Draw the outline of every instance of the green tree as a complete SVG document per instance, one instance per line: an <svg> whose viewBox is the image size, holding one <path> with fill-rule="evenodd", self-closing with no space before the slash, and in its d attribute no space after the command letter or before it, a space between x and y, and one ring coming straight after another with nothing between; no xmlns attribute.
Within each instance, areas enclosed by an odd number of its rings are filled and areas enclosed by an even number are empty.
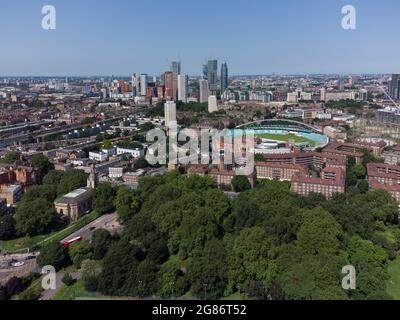
<svg viewBox="0 0 400 320"><path fill-rule="evenodd" d="M159 286L157 274L159 270L157 265L153 260L146 259L139 264L137 271L137 276L138 284L137 289L139 296L143 297L152 295L157 293Z"/></svg>
<svg viewBox="0 0 400 320"><path fill-rule="evenodd" d="M52 203L56 198L57 196L57 192L56 187L55 189L53 185L49 185L45 184L46 185L35 185L28 188L28 189L23 195L21 199L21 202L29 202L33 201L37 199L43 199L47 201Z"/></svg>
<svg viewBox="0 0 400 320"><path fill-rule="evenodd" d="M90 292L96 292L98 288L98 278L102 270L102 268L97 261L87 260L86 260L82 262L81 267L82 280L84 284L85 289Z"/></svg>
<svg viewBox="0 0 400 320"><path fill-rule="evenodd" d="M42 154L40 153L41 154L36 154L32 156L30 160L30 164L36 169L40 170L42 174L43 175L47 174L53 167L53 166L49 161L49 159Z"/></svg>
<svg viewBox="0 0 400 320"><path fill-rule="evenodd" d="M137 159L134 163L134 168L137 169L141 169L146 168L150 166L146 159L144 158L141 158Z"/></svg>
<svg viewBox="0 0 400 320"><path fill-rule="evenodd" d="M150 122L146 122L142 124L139 127L139 128L142 132L146 132L151 130L155 128L154 124Z"/></svg>
<svg viewBox="0 0 400 320"><path fill-rule="evenodd" d="M353 186L357 185L357 176L351 171L347 171L346 176L346 180L347 186Z"/></svg>
<svg viewBox="0 0 400 320"><path fill-rule="evenodd" d="M15 221L12 215L0 215L0 240L9 240L15 237L16 233L15 226Z"/></svg>
<svg viewBox="0 0 400 320"><path fill-rule="evenodd" d="M360 181L359 181L357 186L360 192L363 193L367 193L369 189L369 184L367 180L362 180Z"/></svg>
<svg viewBox="0 0 400 320"><path fill-rule="evenodd" d="M228 259L229 269L228 273L229 279L229 283L233 290L237 289L238 287L245 288L252 280L266 283L268 279L268 269L269 251L271 248L272 242L263 228L259 227L245 228L240 232L238 236L234 239L232 249L229 250Z"/></svg>
<svg viewBox="0 0 400 320"><path fill-rule="evenodd" d="M93 249L90 243L86 241L81 241L83 242L77 242L72 244L69 248L69 255L71 260L75 266L79 268L81 267L81 263L85 260L91 259L93 255Z"/></svg>
<svg viewBox="0 0 400 320"><path fill-rule="evenodd" d="M16 225L16 229L19 234L32 236L34 235L43 234L49 231L56 226L57 222L57 213L52 204L44 199L39 198L32 201L26 202L21 202L18 206L15 217Z"/></svg>
<svg viewBox="0 0 400 320"><path fill-rule="evenodd" d="M7 153L3 156L4 157L0 159L0 163L11 164L15 163L16 161L20 159L21 154L20 152L12 151Z"/></svg>
<svg viewBox="0 0 400 320"><path fill-rule="evenodd" d="M93 259L95 260L99 260L103 258L107 252L108 249L111 244L112 240L112 236L111 236L110 232L104 229L98 229L93 232L91 243L93 250Z"/></svg>
<svg viewBox="0 0 400 320"><path fill-rule="evenodd" d="M231 182L233 188L235 192L242 192L251 188L250 182L249 181L246 176L244 176L238 175L234 177Z"/></svg>
<svg viewBox="0 0 400 320"><path fill-rule="evenodd" d="M140 200L135 191L131 189L124 187L120 187L117 192L115 203L116 208L120 221L124 222L128 220L138 213L140 209L141 205Z"/></svg>
<svg viewBox="0 0 400 320"><path fill-rule="evenodd" d="M114 210L115 209L114 204L115 199L116 195L116 191L115 190L109 182L99 184L94 190L93 195L93 206L95 210L99 212L99 214L103 214L108 213Z"/></svg>
<svg viewBox="0 0 400 320"><path fill-rule="evenodd" d="M208 300L209 299L216 299L223 296L225 288L227 284L227 274L226 253L226 249L222 241L214 239L206 243L204 250L201 255L193 257L190 261L188 267L188 278L192 285L191 290L194 295L199 298Z"/></svg>
<svg viewBox="0 0 400 320"><path fill-rule="evenodd" d="M55 270L59 270L69 264L68 249L61 244L57 242L50 242L42 247L39 255L37 259L37 264L41 267L48 265L54 266Z"/></svg>
<svg viewBox="0 0 400 320"><path fill-rule="evenodd" d="M321 254L319 253L332 254L338 252L340 246L340 242L339 238L341 237L343 232L340 225L335 220L330 213L320 208L306 211L303 215L304 219L302 224L298 232L298 244L304 252L311 254Z"/></svg>
<svg viewBox="0 0 400 320"><path fill-rule="evenodd" d="M143 253L138 246L125 239L118 240L112 244L103 260L103 265L101 273L98 278L98 288L99 292L109 295L133 295L137 294L137 268L139 263L138 260L142 258Z"/></svg>
<svg viewBox="0 0 400 320"><path fill-rule="evenodd" d="M46 185L56 186L60 183L62 178L64 174L64 172L55 170L52 170L45 176L43 180L43 184Z"/></svg>
<svg viewBox="0 0 400 320"><path fill-rule="evenodd" d="M73 169L68 171L64 173L61 179L57 189L58 195L64 195L78 188L86 186L87 182L87 178L88 176L85 172L81 170L77 170Z"/></svg>
<svg viewBox="0 0 400 320"><path fill-rule="evenodd" d="M159 278L160 294L163 298L175 297L179 297L184 295L190 288L190 284L186 275L182 270L183 269L180 263L174 259L170 259L161 266L160 271L158 277Z"/></svg>
<svg viewBox="0 0 400 320"><path fill-rule="evenodd" d="M66 286L70 286L74 284L76 282L75 279L73 279L71 275L69 274L71 273L65 273L62 279L62 281Z"/></svg>
<svg viewBox="0 0 400 320"><path fill-rule="evenodd" d="M352 173L359 179L364 179L366 175L366 170L364 166L360 164L356 165L355 164L352 168Z"/></svg>

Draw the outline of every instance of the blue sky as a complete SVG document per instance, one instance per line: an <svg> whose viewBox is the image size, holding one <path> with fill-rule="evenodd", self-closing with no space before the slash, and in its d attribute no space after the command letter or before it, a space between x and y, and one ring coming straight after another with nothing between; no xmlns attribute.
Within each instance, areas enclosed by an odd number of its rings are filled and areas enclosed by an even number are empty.
<svg viewBox="0 0 400 320"><path fill-rule="evenodd" d="M192 75L199 75L203 64L209 57L228 62L230 74L382 73L400 72L400 0L394 0L234 0L108 0L49 0L45 1L29 0L2 0L0 6L0 76L9 75L129 75L134 72L140 72L157 75L169 68L169 61L179 58L182 62L182 72ZM57 12L57 30L46 31L41 28L41 7L48 4L55 5ZM357 13L357 29L352 31L341 29L341 8L348 4L355 6Z"/></svg>

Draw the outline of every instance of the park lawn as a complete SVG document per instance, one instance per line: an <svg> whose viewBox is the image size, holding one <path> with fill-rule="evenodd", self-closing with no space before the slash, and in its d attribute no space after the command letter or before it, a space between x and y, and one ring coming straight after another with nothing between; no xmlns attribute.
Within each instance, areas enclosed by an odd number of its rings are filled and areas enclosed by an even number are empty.
<svg viewBox="0 0 400 320"><path fill-rule="evenodd" d="M25 250L28 248L35 246L36 244L57 233L58 232L53 232L53 233L45 235L39 235L31 237L24 237L16 239L4 241L1 241L0 245L0 249L9 252L15 252Z"/></svg>
<svg viewBox="0 0 400 320"><path fill-rule="evenodd" d="M315 146L315 142L311 140L304 137L295 135L287 134L286 135L282 134L271 134L268 133L264 134L256 134L255 137L257 138L273 140L282 141L293 141L296 143L307 143L311 145L311 146Z"/></svg>
<svg viewBox="0 0 400 320"><path fill-rule="evenodd" d="M396 300L400 300L400 257L397 257L396 260L390 262L388 268L388 272L390 277L386 282L386 292Z"/></svg>
<svg viewBox="0 0 400 320"><path fill-rule="evenodd" d="M85 290L83 280L79 280L70 286L63 285L54 297L53 300L76 300L80 298L100 298L102 294L96 293L92 293Z"/></svg>
<svg viewBox="0 0 400 320"><path fill-rule="evenodd" d="M98 212L94 211L89 214L81 218L78 222L63 229L59 231L56 231L46 235L39 235L31 237L26 237L5 241L0 241L0 249L3 251L15 253L21 251L26 251L31 248L36 246L40 246L45 244L50 241L60 241L85 226L99 217Z"/></svg>

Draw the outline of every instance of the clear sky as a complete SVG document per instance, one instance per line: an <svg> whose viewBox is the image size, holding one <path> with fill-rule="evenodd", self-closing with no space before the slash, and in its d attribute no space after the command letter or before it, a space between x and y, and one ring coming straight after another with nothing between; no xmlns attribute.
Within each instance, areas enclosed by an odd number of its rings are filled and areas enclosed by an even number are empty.
<svg viewBox="0 0 400 320"><path fill-rule="evenodd" d="M15 75L48 75L52 76L77 75L129 75L135 72L157 75L168 69L170 60L178 59L182 60L182 72L192 75L201 75L201 66L209 57L228 62L230 74L382 73L400 72L400 0L203 0L45 0L0 0L0 76ZM53 4L57 11L57 30L46 31L41 28L42 5ZM348 4L355 6L357 13L357 30L345 30L341 28L342 7Z"/></svg>

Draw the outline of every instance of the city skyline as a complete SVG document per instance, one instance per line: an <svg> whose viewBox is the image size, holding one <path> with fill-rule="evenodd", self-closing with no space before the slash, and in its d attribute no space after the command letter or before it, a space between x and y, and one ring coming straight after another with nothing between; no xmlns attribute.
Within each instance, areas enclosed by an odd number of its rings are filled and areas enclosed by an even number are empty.
<svg viewBox="0 0 400 320"><path fill-rule="evenodd" d="M0 76L81 76L114 75L128 76L134 72L144 72L157 75L169 69L172 61L182 61L182 73L193 76L201 74L202 65L212 59L228 63L231 75L245 75L278 74L283 75L306 74L377 74L399 72L398 58L400 45L395 41L400 24L396 14L400 6L397 0L388 0L378 4L374 1L350 1L357 11L357 30L345 30L341 27L342 7L349 2L339 0L326 3L314 0L306 0L293 3L284 0L279 3L252 0L252 5L237 3L233 6L224 0L217 3L206 1L200 4L177 1L178 5L172 6L156 0L150 10L139 2L122 0L112 3L101 3L95 7L75 1L64 3L58 0L52 1L57 11L57 29L48 31L41 29L43 3L35 0L28 3L18 1L6 2L0 15L0 26L5 32L2 40L4 45L0 67ZM127 34L121 30L136 30ZM211 21L218 21L218 29ZM198 15L205 10L208 15ZM389 44L382 49L381 43ZM212 11L206 9L212 4ZM165 35L168 30L171 36Z"/></svg>

